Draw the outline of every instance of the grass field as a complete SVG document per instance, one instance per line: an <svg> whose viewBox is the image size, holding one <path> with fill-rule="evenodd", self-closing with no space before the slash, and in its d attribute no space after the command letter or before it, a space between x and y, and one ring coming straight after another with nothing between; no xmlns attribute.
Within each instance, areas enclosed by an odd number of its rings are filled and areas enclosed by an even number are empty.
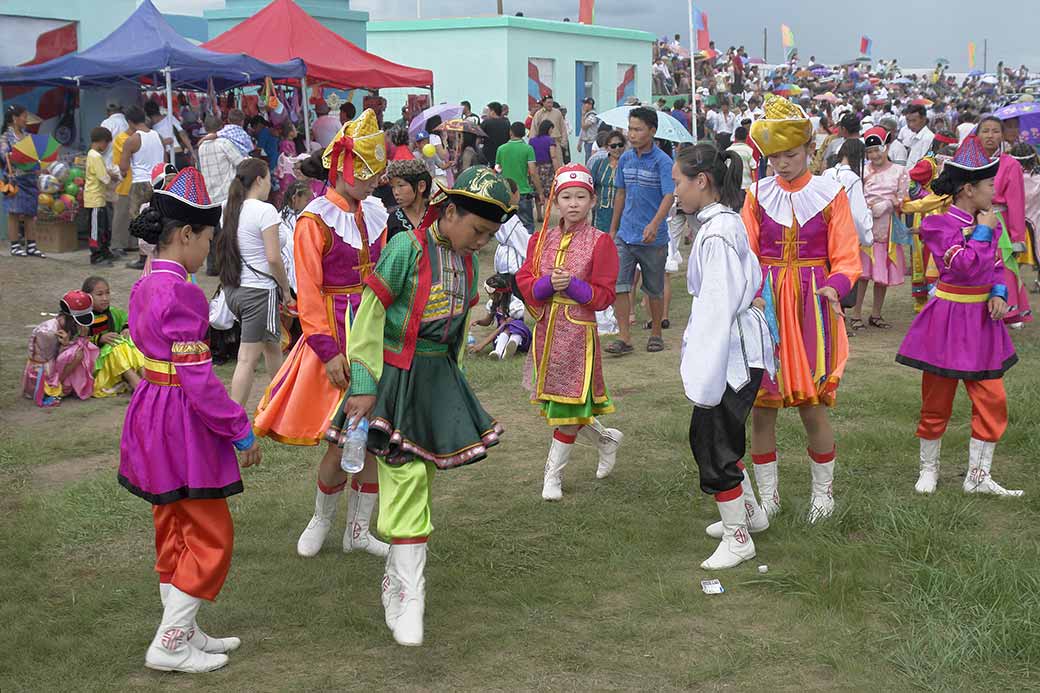
<svg viewBox="0 0 1040 693"><path fill-rule="evenodd" d="M993 465L998 481L1028 493L1020 500L964 497L959 490L967 455L969 409L962 391L945 441L939 494L915 497L919 374L892 361L909 319L908 289L896 291L885 314L896 328L857 335L833 419L838 438L835 517L818 527L805 525L810 476L803 433L794 411L782 414L779 441L784 512L757 541L758 560L711 576L698 567L716 545L702 531L716 516L713 500L701 493L686 439L690 410L677 379L679 342L689 305L681 275L673 277L676 298L665 352L606 361L606 378L619 410L607 421L627 434L612 478L595 481L595 450L581 446L566 471L563 502L546 505L538 495L549 432L519 386L523 362L470 358L466 369L479 397L507 429L502 442L483 463L438 475L434 491L434 534L427 568L426 646L415 650L396 646L384 625L379 597L382 566L378 558L339 552L344 512L322 555L306 561L295 554L295 540L311 515L317 451L264 442L264 465L244 472L246 492L230 500L237 531L232 573L217 604L204 606L199 621L209 633L239 635L244 644L224 670L203 676L162 675L143 668L143 655L161 614L154 571L150 507L115 483L120 429L127 399L66 402L55 410L37 410L17 394L29 328L87 273L83 253L45 261L0 257L4 311L0 324L1 383L0 496L0 691L228 690L243 691L345 690L986 690L1040 690L1040 492L1032 475L1039 445L1040 377L1037 326L1014 335L1022 360L1007 380L1012 422ZM115 305L125 305L134 272L109 270ZM727 593L704 596L698 582L719 576Z"/></svg>

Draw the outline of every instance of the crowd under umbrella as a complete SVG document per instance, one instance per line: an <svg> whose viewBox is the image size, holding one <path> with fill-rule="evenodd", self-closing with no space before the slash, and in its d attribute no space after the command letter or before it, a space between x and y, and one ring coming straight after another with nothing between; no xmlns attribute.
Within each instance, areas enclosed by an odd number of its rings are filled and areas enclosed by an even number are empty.
<svg viewBox="0 0 1040 693"><path fill-rule="evenodd" d="M655 138L678 143L694 143L693 137L683 124L670 115L664 112L657 112L658 126ZM601 122L616 128L627 130L629 121L629 112L637 106L622 106L605 111L597 116Z"/></svg>
<svg viewBox="0 0 1040 693"><path fill-rule="evenodd" d="M428 120L438 115L444 121L458 118L462 114L463 108L460 104L437 104L426 109L412 119L409 125L408 131L410 136L414 139L419 132L424 130Z"/></svg>
<svg viewBox="0 0 1040 693"><path fill-rule="evenodd" d="M996 110L993 115L1001 120L1008 120L1017 119L1022 140L1033 145L1040 145L1040 103L1029 101L1014 103Z"/></svg>

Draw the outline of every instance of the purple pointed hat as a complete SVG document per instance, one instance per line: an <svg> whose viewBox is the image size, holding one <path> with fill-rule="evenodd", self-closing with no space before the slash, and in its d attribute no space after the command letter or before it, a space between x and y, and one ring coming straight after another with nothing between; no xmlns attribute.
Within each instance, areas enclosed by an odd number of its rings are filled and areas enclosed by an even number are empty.
<svg viewBox="0 0 1040 693"><path fill-rule="evenodd" d="M944 173L947 169L957 182L966 183L971 183L995 177L1000 164L999 158L991 160L986 154L976 135L968 135L958 148L952 160L947 161L944 165Z"/></svg>
<svg viewBox="0 0 1040 693"><path fill-rule="evenodd" d="M211 203L201 172L192 167L185 167L164 189L155 190L150 204L166 217L187 223L211 226L218 226L221 216L221 203Z"/></svg>

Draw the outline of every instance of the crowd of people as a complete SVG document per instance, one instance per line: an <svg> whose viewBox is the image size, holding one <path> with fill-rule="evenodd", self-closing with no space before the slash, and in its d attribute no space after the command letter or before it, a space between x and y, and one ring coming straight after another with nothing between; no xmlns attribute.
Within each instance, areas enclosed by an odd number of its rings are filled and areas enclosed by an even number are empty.
<svg viewBox="0 0 1040 693"><path fill-rule="evenodd" d="M458 127L405 112L397 123L344 103L337 115L318 102L308 152L295 128L230 108L224 118L164 118L157 104L112 108L93 134L87 170L102 201L91 215L92 263L104 266L121 249L139 255L132 266L143 271L124 312L112 307L108 284L98 276L62 296L57 317L35 328L30 344L23 391L40 406L132 390L122 438L119 482L153 506L163 615L144 662L154 669L199 672L223 667L241 640L207 636L195 622L201 603L215 599L228 573L234 532L225 498L243 490L239 469L261 462L258 437L296 446L326 445L315 475L315 507L295 546L302 558L321 552L345 494L347 522L341 548L385 559L382 596L387 627L400 645L422 645L433 473L481 461L505 432L472 392L459 363L465 353L503 359L526 353L523 387L551 430L540 496L551 503L564 497L564 473L579 435L595 445L599 480L615 471L625 434L600 422L624 404L610 394L602 360L633 354L638 292L643 294L647 353L661 353L670 324L671 280L684 261L692 308L682 336L681 381L692 408L688 439L704 491L715 499L720 519L705 531L720 542L701 568L728 569L755 557L754 539L781 509L776 428L781 409L799 409L811 472L809 524L833 514L837 437L829 419L854 341L893 327L882 314L888 292L909 279L916 317L895 358L923 374L917 492L936 492L941 442L959 381L974 403L964 493L1018 496L991 477L995 447L1008 425L1003 375L1017 360L1008 332L1032 321L1025 269L1036 264L1040 174L1036 150L1021 140L1017 122L986 115L1007 96L1003 78L990 94L936 80L897 85L894 64L873 75L849 66L836 74L788 67L765 80L733 49L713 107L677 101L666 114L689 128L698 142L679 146L657 136L667 108L633 103L623 130L600 122L593 98L584 102L573 152L567 113L547 94L524 120L511 120L505 104L490 102L480 117L463 101ZM229 393L211 370L217 335L237 334L237 361ZM261 356L271 381L252 417L245 411ZM220 277L221 291L210 302L192 279L203 269ZM496 238L493 276L479 280L479 252ZM490 328L479 341L468 334L474 326ZM752 419L749 466L744 425ZM172 146L178 166L163 162Z"/></svg>

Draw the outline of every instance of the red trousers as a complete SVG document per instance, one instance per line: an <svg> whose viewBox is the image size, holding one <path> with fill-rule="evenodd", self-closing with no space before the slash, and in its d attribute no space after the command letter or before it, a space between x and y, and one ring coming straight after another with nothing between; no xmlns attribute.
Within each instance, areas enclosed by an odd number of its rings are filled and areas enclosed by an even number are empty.
<svg viewBox="0 0 1040 693"><path fill-rule="evenodd" d="M998 442L1006 430L1008 417L1006 395L1002 379L963 381L972 405L972 437L987 442ZM928 440L936 440L943 436L952 412L953 403L959 381L925 372L922 378L922 405L917 437Z"/></svg>
<svg viewBox="0 0 1040 693"><path fill-rule="evenodd" d="M155 568L162 583L171 583L180 590L192 596L212 601L220 591L229 571L233 546L234 530L226 499L185 499L168 504L153 506L153 514L157 558Z"/></svg>

